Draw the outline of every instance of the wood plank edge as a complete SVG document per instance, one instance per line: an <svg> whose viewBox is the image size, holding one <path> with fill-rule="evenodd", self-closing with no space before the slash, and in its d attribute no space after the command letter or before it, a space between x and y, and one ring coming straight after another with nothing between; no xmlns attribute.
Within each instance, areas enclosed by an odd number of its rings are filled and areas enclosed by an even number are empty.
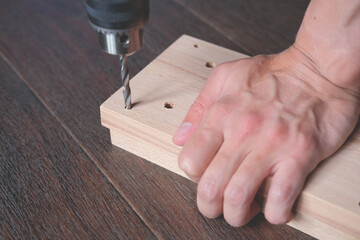
<svg viewBox="0 0 360 240"><path fill-rule="evenodd" d="M297 212L293 220L290 221L287 225L308 234L319 239L330 240L359 240L358 236L350 234L324 222L314 217L314 216L303 213Z"/></svg>
<svg viewBox="0 0 360 240"><path fill-rule="evenodd" d="M155 164L156 165L188 179L186 175L178 166L177 161L173 161L168 159L176 159L178 155L172 154L165 154L161 153L161 146L154 144L149 143L141 138L139 138L125 132L120 132L116 130L110 129L110 135L112 144L125 150L138 156Z"/></svg>
<svg viewBox="0 0 360 240"><path fill-rule="evenodd" d="M105 127L109 129L115 130L121 133L126 133L131 135L138 139L146 139L150 142L155 146L160 147L164 151L172 153L177 155L180 151L180 147L173 144L169 145L168 143L172 141L171 140L172 136L156 129L146 125L140 122L135 121L135 120L101 106L100 109L101 120L101 124ZM137 128L141 128L142 131L138 131ZM111 119L116 119L116 121L112 121Z"/></svg>

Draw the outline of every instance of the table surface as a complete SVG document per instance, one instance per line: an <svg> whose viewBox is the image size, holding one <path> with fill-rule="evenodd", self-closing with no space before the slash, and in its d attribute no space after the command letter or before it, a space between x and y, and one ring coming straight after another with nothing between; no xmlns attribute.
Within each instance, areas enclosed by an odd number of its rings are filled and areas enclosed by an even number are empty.
<svg viewBox="0 0 360 240"><path fill-rule="evenodd" d="M243 228L234 228L228 225L222 217L215 219L205 219L198 211L196 205L196 185L188 180L167 171L110 144L109 131L100 125L99 106L121 86L118 58L102 53L96 36L88 24L85 9L85 1L61 0L22 0L12 1L0 0L0 239L311 239L311 237L285 225L280 226L270 225L261 214ZM292 44L309 0L284 1L274 0L196 0L151 0L150 22L145 29L145 44L143 49L130 58L129 63L132 74L136 74L180 36L186 34L250 55L265 54L280 52Z"/></svg>

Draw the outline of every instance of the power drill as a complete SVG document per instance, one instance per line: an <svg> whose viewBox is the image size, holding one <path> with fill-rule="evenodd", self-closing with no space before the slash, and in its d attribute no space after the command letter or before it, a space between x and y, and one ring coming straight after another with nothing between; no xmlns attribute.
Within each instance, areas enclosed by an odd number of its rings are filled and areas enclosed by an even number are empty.
<svg viewBox="0 0 360 240"><path fill-rule="evenodd" d="M143 44L144 28L149 18L149 0L87 0L86 5L87 13L90 24L94 30L98 33L99 41L102 48L107 53L120 56L121 72L125 105L125 109L131 109L131 93L129 81L129 71L127 61L127 57L139 50Z"/></svg>

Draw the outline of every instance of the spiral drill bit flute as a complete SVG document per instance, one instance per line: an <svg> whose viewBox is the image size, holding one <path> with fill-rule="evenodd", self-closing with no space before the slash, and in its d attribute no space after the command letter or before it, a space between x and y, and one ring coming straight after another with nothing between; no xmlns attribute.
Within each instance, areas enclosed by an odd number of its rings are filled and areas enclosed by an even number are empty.
<svg viewBox="0 0 360 240"><path fill-rule="evenodd" d="M125 106L126 109L131 109L131 91L129 81L130 81L128 65L127 64L127 56L125 55L120 55L121 72L121 76L122 82L124 88L123 90Z"/></svg>
<svg viewBox="0 0 360 240"><path fill-rule="evenodd" d="M120 56L121 73L121 77L123 88L125 107L127 109L131 109L131 95L129 70L127 61L127 57L133 54L142 47L143 43L144 28L149 18L149 0L86 0L86 7L90 24L94 30L98 33L99 41L102 48L107 53Z"/></svg>

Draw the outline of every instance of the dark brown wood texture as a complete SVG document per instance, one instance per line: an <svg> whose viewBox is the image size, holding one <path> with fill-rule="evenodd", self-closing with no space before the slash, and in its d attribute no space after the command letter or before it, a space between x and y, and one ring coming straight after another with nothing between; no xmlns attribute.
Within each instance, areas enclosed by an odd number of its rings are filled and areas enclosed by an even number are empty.
<svg viewBox="0 0 360 240"><path fill-rule="evenodd" d="M261 215L243 228L231 228L221 217L214 220L205 219L196 209L196 185L111 145L108 131L100 125L99 105L121 86L118 59L102 53L95 34L90 28L87 21L84 1L62 0L24 0L10 1L0 0L0 174L0 239L24 238L99 239L309 239L312 238L288 226L274 226L267 223ZM292 43L307 5L308 1L298 1L258 0L254 1L226 0L151 0L151 12L150 21L145 30L145 47L130 59L130 67L133 74L138 72L182 34L188 34L251 55L281 51Z"/></svg>
<svg viewBox="0 0 360 240"><path fill-rule="evenodd" d="M88 157L81 148L56 120L3 59L0 59L0 91L1 110L0 126L0 149L1 153L0 164L0 190L1 216L0 239L16 238L23 239L31 238L38 239L54 239L58 237L69 239L116 239L128 237L139 238L156 238L115 188L111 184Z"/></svg>

